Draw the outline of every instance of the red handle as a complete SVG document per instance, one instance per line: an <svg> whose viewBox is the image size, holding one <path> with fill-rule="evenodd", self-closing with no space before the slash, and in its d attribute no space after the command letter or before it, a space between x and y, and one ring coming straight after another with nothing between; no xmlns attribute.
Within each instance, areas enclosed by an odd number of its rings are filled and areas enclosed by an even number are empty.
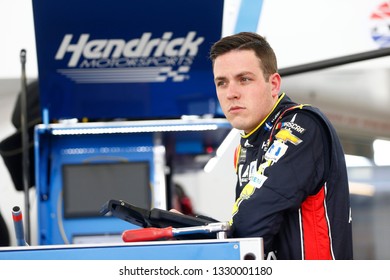
<svg viewBox="0 0 390 280"><path fill-rule="evenodd" d="M131 230L127 230L122 233L122 240L125 242L134 242L147 241L151 241L156 240L162 238L169 238L173 237L172 227L168 227L166 228L146 228Z"/></svg>

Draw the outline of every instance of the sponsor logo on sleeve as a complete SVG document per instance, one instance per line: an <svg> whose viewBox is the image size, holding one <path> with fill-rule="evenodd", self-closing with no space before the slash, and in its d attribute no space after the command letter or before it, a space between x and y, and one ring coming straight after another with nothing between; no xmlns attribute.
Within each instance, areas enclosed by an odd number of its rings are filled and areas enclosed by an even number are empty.
<svg viewBox="0 0 390 280"><path fill-rule="evenodd" d="M293 122L283 122L281 127L287 129L293 130L301 134L303 134L304 133L306 129Z"/></svg>
<svg viewBox="0 0 390 280"><path fill-rule="evenodd" d="M276 139L280 140L284 143L289 142L295 145L297 145L301 143L302 141L301 139L294 135L293 135L291 131L287 129L281 129L275 136Z"/></svg>
<svg viewBox="0 0 390 280"><path fill-rule="evenodd" d="M272 160L273 162L277 162L286 152L288 148L288 146L282 142L280 141L275 141L267 151L265 155L265 159L268 160Z"/></svg>

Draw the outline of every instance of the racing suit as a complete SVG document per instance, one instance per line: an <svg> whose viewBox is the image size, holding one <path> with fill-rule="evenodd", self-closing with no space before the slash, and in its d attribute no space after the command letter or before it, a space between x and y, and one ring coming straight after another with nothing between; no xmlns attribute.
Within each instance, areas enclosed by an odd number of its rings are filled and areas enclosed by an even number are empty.
<svg viewBox="0 0 390 280"><path fill-rule="evenodd" d="M231 223L233 237L263 237L265 259L353 259L352 230L348 180L343 150L333 127L324 115L316 108L307 105L298 105L283 93L270 114L251 132L242 136L235 154L235 164L237 175L236 198Z"/></svg>

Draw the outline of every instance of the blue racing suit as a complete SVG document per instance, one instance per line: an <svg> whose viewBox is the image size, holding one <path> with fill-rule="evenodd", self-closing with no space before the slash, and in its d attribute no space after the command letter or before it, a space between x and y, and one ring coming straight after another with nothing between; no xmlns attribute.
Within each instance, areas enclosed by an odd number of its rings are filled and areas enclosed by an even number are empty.
<svg viewBox="0 0 390 280"><path fill-rule="evenodd" d="M235 154L235 164L237 175L236 198L231 222L232 228L232 237L262 237L264 242L265 259L353 259L352 240L352 229L348 181L344 153L336 133L331 123L318 109L308 105L298 105L283 93L270 114L251 132L242 136Z"/></svg>

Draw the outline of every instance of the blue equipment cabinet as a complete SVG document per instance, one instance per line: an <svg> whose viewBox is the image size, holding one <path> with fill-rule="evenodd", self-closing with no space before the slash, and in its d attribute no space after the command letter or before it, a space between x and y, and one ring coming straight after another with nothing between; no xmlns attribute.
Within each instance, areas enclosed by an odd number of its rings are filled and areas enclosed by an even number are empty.
<svg viewBox="0 0 390 280"><path fill-rule="evenodd" d="M151 207L166 208L164 177L156 178L163 174L155 169L163 170L163 162L156 163L158 155L162 161L164 156L153 143L153 135L149 133L112 133L102 131L110 128L105 124L94 123L92 127L87 124L75 125L41 125L36 127L36 135L35 144L36 152L38 211L39 244L66 244L78 242L87 242L83 237L90 239L93 235L95 242L100 235L102 241L109 239L116 235L120 236L122 231L132 225L112 217L102 217L99 213L99 209L106 201L115 197L137 203L139 207L149 208ZM93 132L96 128L99 132ZM78 128L82 130L77 132Z"/></svg>
<svg viewBox="0 0 390 280"><path fill-rule="evenodd" d="M219 108L214 86L211 63L208 58L210 45L220 39L222 32L223 0L168 0L164 1L146 0L95 0L91 6L90 1L66 0L33 0L33 8L39 75L39 85L43 122L35 128L35 162L38 216L38 244L43 245L106 242L116 241L123 231L135 226L113 217L99 216L98 210L108 199L123 199L144 208L152 207L166 209L169 205L169 188L167 184L167 169L178 171L184 167L195 164L194 157L205 154L211 157L231 128ZM200 166L192 166L195 171Z"/></svg>
<svg viewBox="0 0 390 280"><path fill-rule="evenodd" d="M118 240L122 232L135 226L113 217L100 216L98 211L105 202L111 199L122 199L143 208L167 209L166 170L167 141L172 144L175 137L182 143L190 134L193 141L211 138L218 143L231 128L229 123L223 119L198 119L193 120L130 121L122 122L57 124L39 125L35 127L36 180L38 203L38 243L43 245L52 244L92 243ZM178 148L171 153L183 153L181 144ZM194 149L191 144L186 151ZM199 144L195 149L197 155Z"/></svg>
<svg viewBox="0 0 390 280"><path fill-rule="evenodd" d="M246 238L244 239L227 239L205 240L181 241L159 241L149 242L113 244L83 245L78 244L65 246L57 245L34 246L26 247L0 248L0 260L84 260L263 260L263 240L260 238Z"/></svg>

